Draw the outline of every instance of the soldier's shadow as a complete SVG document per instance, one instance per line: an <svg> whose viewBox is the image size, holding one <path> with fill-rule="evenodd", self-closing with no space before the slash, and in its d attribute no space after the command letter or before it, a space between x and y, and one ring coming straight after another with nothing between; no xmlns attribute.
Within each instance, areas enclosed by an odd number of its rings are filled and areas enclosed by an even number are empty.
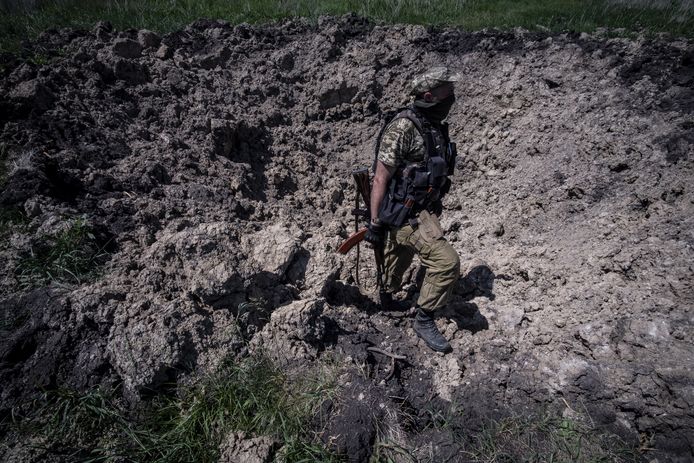
<svg viewBox="0 0 694 463"><path fill-rule="evenodd" d="M471 301L478 297L484 297L491 301L495 300L494 287L494 282L497 278L506 279L504 275L497 276L485 262L475 261L468 269L467 273L459 278L452 295L447 306L437 312L436 316L445 318L454 321L460 330L466 330L475 333L489 328L488 320L480 311L478 305ZM424 277L425 269L421 267L417 273L417 286L421 288L421 283Z"/></svg>

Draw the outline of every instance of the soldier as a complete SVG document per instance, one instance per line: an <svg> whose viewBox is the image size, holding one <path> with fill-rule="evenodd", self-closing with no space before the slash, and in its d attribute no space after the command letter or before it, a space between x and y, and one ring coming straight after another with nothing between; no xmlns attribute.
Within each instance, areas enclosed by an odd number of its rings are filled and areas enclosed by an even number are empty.
<svg viewBox="0 0 694 463"><path fill-rule="evenodd" d="M384 282L380 292L381 306L387 310L399 309L403 303L393 299L392 294L400 289L403 276L416 254L426 270L425 276L416 305L416 313L413 328L432 350L446 352L452 348L438 329L432 317L435 311L446 305L460 270L459 255L445 239L438 218L442 210L441 199L451 186L448 176L452 175L455 162L455 146L448 138L448 124L444 122L455 100L453 82L460 80L460 75L443 67L436 67L416 77L411 82L410 94L414 97L411 105L400 111L381 133L377 141L374 181L370 201L371 221L364 239L376 247L383 247L384 263Z"/></svg>

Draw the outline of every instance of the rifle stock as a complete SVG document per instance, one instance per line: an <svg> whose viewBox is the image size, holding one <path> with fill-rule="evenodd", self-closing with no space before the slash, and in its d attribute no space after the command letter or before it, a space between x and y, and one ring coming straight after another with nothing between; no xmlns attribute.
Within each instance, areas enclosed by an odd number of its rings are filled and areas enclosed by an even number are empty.
<svg viewBox="0 0 694 463"><path fill-rule="evenodd" d="M351 249L362 241L363 241L365 235L367 231L366 226L351 235L340 245L338 249L338 253L343 254L347 254Z"/></svg>

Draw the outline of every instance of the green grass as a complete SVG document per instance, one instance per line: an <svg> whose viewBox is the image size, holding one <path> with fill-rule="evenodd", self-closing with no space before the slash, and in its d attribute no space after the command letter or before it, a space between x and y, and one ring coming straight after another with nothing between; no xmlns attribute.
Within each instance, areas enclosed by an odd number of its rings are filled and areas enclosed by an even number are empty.
<svg viewBox="0 0 694 463"><path fill-rule="evenodd" d="M463 446L459 456L465 461L472 463L548 463L628 463L642 461L637 449L629 447L616 436L599 430L590 422L590 418L574 411L571 418L560 416L553 412L547 411L528 416L517 415L494 421L489 421L480 433L471 434L467 428L456 424L453 419L455 414L465 412L452 405L450 410L432 414L432 426L436 429L449 432L450 439ZM370 463L418 462L430 450L425 448L412 449L402 437L396 438L380 428Z"/></svg>
<svg viewBox="0 0 694 463"><path fill-rule="evenodd" d="M528 463L609 463L642 461L635 449L631 449L616 436L601 432L581 417L577 419L566 418L550 413L527 417L515 416L490 423L483 432L476 436L473 445L465 452L470 461L476 463L503 463L520 461Z"/></svg>
<svg viewBox="0 0 694 463"><path fill-rule="evenodd" d="M665 7L658 7L654 1L635 2L622 4L607 0L394 0L248 0L240 1L218 0L62 0L48 0L41 9L14 12L0 16L0 51L18 50L22 39L33 38L46 29L56 27L67 27L91 29L97 20L108 20L117 28L146 28L164 33L177 29L199 18L225 19L235 24L243 22L258 23L299 16L314 20L325 14L337 15L352 12L374 19L392 23L430 24L459 26L467 30L522 27L532 30L547 28L556 31L570 30L591 32L597 27L624 28L630 31L668 32L677 36L694 36L694 15L690 9L683 8L683 0L672 1Z"/></svg>
<svg viewBox="0 0 694 463"><path fill-rule="evenodd" d="M173 462L215 462L219 457L218 446L228 432L243 431L250 436L270 436L282 443L278 458L286 462L335 462L340 460L315 443L309 429L309 422L319 405L333 391L335 378L333 374L317 371L301 380L291 380L264 356L253 356L239 362L226 364L215 374L200 380L198 384L180 390L178 397L158 397L137 416L131 416L114 398L113 394L98 390L84 394L63 390L47 393L33 404L30 411L18 418L16 428L22 438L45 443L41 446L47 455L69 455L74 462L121 461L156 463Z"/></svg>
<svg viewBox="0 0 694 463"><path fill-rule="evenodd" d="M39 244L31 248L30 253L21 258L17 265L16 274L20 287L27 288L44 285L52 282L57 283L80 284L94 277L98 268L108 257L103 247L99 245L86 222L83 218L73 219L68 227L54 236L48 235L42 236L37 240Z"/></svg>

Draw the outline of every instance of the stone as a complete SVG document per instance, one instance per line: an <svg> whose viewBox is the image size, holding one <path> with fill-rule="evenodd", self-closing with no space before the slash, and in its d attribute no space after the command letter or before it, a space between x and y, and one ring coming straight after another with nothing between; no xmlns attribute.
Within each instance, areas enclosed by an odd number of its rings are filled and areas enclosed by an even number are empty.
<svg viewBox="0 0 694 463"><path fill-rule="evenodd" d="M141 44L134 40L123 38L119 38L114 41L112 47L112 51L114 55L120 57L128 59L133 59L141 57L142 48L143 48Z"/></svg>
<svg viewBox="0 0 694 463"><path fill-rule="evenodd" d="M20 83L10 91L9 96L13 102L27 109L32 109L38 112L44 112L51 106L54 101L55 97L48 87L41 81L37 79L33 79Z"/></svg>
<svg viewBox="0 0 694 463"><path fill-rule="evenodd" d="M243 432L231 432L222 441L219 448L220 457L218 463L270 463L275 460L275 455L281 444L273 438L268 436L250 437Z"/></svg>
<svg viewBox="0 0 694 463"><path fill-rule="evenodd" d="M321 299L296 301L277 309L272 313L269 323L251 340L251 347L256 350L261 350L268 353L275 361L282 365L308 360L315 359L319 348L321 348L327 334L326 329L326 319L323 315L325 305L325 301Z"/></svg>
<svg viewBox="0 0 694 463"><path fill-rule="evenodd" d="M148 30L144 29L138 31L138 42L142 48L154 48L159 46L161 39L158 34Z"/></svg>
<svg viewBox="0 0 694 463"><path fill-rule="evenodd" d="M284 275L289 266L300 249L300 238L301 232L295 229L291 229L279 223L271 226L251 236L249 240L253 245L250 256L257 264L260 270L279 275Z"/></svg>
<svg viewBox="0 0 694 463"><path fill-rule="evenodd" d="M170 59L173 55L173 49L172 49L168 46L164 44L161 44L157 50L155 54L156 57L163 60L168 59Z"/></svg>

